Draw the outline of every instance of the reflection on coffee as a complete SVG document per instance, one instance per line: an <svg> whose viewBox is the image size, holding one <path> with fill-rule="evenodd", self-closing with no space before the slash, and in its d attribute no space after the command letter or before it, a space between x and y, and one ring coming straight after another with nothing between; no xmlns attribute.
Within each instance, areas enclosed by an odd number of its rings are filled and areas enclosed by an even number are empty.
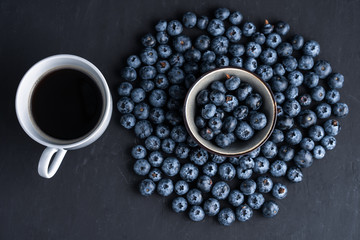
<svg viewBox="0 0 360 240"><path fill-rule="evenodd" d="M51 72L42 77L38 82L34 88L31 97L30 105L32 116L37 126L46 134L57 139L66 140L70 140L80 138L84 136L94 128L98 122L101 116L103 105L103 101L101 93L93 79L83 72L73 69L60 69Z"/></svg>

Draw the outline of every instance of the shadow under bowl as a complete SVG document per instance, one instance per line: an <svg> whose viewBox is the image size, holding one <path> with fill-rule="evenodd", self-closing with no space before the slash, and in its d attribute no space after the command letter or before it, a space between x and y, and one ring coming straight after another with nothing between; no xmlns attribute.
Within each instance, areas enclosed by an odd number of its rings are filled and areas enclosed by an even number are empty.
<svg viewBox="0 0 360 240"><path fill-rule="evenodd" d="M273 94L269 86L261 79L253 73L241 68L226 67L213 70L205 74L198 79L189 90L186 96L184 104L183 113L185 125L189 133L201 147L212 153L219 155L230 157L234 157L246 154L261 146L270 136L276 124L277 110L276 102ZM241 82L245 82L251 85L254 91L258 93L262 96L263 102L262 107L259 109L267 116L267 124L264 129L255 132L254 136L250 139L246 141L237 140L228 147L224 148L219 147L211 141L206 140L201 137L199 133L199 130L195 124L195 119L198 108L196 101L196 97L201 90L205 89L213 82L219 80L226 80L226 74L237 76L241 79Z"/></svg>

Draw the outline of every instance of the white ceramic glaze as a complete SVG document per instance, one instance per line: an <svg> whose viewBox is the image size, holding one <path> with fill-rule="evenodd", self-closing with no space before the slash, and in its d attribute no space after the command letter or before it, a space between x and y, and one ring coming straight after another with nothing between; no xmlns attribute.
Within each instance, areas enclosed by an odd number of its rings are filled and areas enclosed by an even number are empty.
<svg viewBox="0 0 360 240"><path fill-rule="evenodd" d="M47 147L41 155L38 167L39 175L45 178L51 178L56 173L64 157L67 150L72 150L81 148L87 146L95 141L103 134L107 127L111 118L112 112L112 98L106 81L104 77L97 67L85 59L77 56L65 54L51 56L40 61L30 68L23 77L17 89L15 104L17 116L20 124L26 133L35 141ZM52 71L63 68L70 68L79 70L85 73L91 77L100 89L104 103L101 116L96 126L87 134L81 138L70 140L60 140L49 136L40 130L32 118L30 104L31 95L34 88L41 78L46 74Z"/></svg>

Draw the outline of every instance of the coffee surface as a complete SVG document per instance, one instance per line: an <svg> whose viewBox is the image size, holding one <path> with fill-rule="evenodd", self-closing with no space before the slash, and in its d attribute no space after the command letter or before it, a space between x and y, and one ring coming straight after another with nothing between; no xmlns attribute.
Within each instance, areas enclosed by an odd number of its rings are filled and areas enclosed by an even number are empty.
<svg viewBox="0 0 360 240"><path fill-rule="evenodd" d="M30 106L33 118L40 129L46 134L52 137L63 140L70 140L83 137L93 129L99 121L102 111L103 102L100 90L94 81L86 74L80 71L73 69L61 69L49 73L39 80L32 93Z"/></svg>

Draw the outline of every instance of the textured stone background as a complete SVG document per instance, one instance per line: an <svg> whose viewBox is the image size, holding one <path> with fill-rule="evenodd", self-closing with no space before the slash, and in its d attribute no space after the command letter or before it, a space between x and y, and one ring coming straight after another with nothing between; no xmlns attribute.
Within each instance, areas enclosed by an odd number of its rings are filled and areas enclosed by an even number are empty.
<svg viewBox="0 0 360 240"><path fill-rule="evenodd" d="M1 69L0 124L0 239L8 240L13 239L177 239L360 239L360 147L359 109L360 99L360 50L358 42L360 37L359 22L360 0L310 1L225 0L171 1L101 0L79 1L21 1L1 0L0 5L0 63ZM321 45L320 57L330 61L334 70L345 74L346 83L341 92L342 100L348 103L351 111L349 117L342 121L342 130L337 139L339 145L322 160L315 162L311 168L304 171L304 181L299 184L288 184L289 195L285 200L279 201L280 211L277 217L271 220L263 218L258 213L247 223L237 222L228 228L220 226L215 219L209 218L200 223L192 223L185 214L179 215L171 212L169 200L156 195L147 199L138 194L135 187L139 180L130 170L132 161L128 154L130 146L136 143L135 135L119 127L119 114L115 113L107 131L95 144L80 150L69 152L58 173L50 181L37 176L37 163L43 147L31 140L22 130L17 121L14 108L15 92L20 79L29 67L42 58L59 53L72 53L86 58L98 66L107 79L116 101L116 86L120 83L119 72L129 54L138 52L140 48L139 38L153 27L159 19L179 18L186 11L209 15L219 6L241 11L246 18L259 24L266 18L272 21L283 19L291 24L291 33L300 33L307 39L316 39Z"/></svg>

